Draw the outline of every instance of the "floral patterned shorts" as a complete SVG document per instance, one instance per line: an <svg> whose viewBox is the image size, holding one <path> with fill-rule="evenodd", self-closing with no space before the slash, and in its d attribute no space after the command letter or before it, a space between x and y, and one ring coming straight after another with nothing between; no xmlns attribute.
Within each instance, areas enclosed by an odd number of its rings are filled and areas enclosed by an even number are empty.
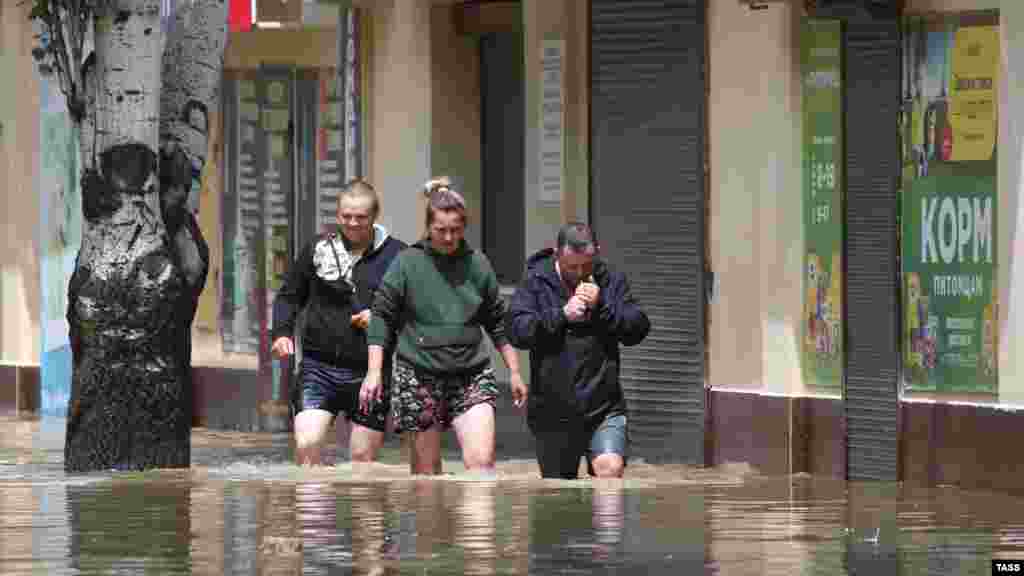
<svg viewBox="0 0 1024 576"><path fill-rule="evenodd" d="M417 370L408 363L396 357L394 361L391 404L396 432L416 432L425 431L438 424L444 429L450 428L453 420L477 404L487 403L493 406L499 393L493 368L489 366L479 371L465 374L433 374Z"/></svg>

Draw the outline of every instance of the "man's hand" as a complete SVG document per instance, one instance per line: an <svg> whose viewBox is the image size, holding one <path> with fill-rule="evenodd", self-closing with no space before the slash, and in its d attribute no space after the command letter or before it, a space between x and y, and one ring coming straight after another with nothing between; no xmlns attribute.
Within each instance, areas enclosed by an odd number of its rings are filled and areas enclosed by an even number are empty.
<svg viewBox="0 0 1024 576"><path fill-rule="evenodd" d="M515 406L521 408L525 405L528 397L529 391L528 387L523 381L518 371L511 373L510 380L510 386Z"/></svg>
<svg viewBox="0 0 1024 576"><path fill-rule="evenodd" d="M583 299L577 295L573 295L563 308L563 311L569 321L572 322L580 321L585 315L587 307Z"/></svg>
<svg viewBox="0 0 1024 576"><path fill-rule="evenodd" d="M275 340L272 346L272 353L277 357L282 359L290 356L294 354L295 349L293 340L289 337L283 336Z"/></svg>
<svg viewBox="0 0 1024 576"><path fill-rule="evenodd" d="M363 329L367 329L371 318L371 309L367 309L359 313L352 315L350 321L352 326Z"/></svg>
<svg viewBox="0 0 1024 576"><path fill-rule="evenodd" d="M359 399L360 412L369 413L372 402L380 402L383 398L383 389L381 381L381 375L379 371L369 371L364 379L360 390Z"/></svg>
<svg viewBox="0 0 1024 576"><path fill-rule="evenodd" d="M580 297L588 308L592 308L597 305L600 289L594 282L580 282L577 287L575 293L576 296Z"/></svg>

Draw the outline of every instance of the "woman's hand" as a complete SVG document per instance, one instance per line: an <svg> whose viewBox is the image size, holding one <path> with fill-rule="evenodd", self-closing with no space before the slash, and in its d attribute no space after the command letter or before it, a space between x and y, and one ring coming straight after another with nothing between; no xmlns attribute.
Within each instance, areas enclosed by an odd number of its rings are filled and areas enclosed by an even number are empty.
<svg viewBox="0 0 1024 576"><path fill-rule="evenodd" d="M528 387L523 381L518 371L516 371L511 373L510 380L510 386L515 406L521 408L526 405L529 393Z"/></svg>
<svg viewBox="0 0 1024 576"><path fill-rule="evenodd" d="M274 341L272 348L272 353L278 358L282 359L294 354L294 341L289 337L283 336Z"/></svg>
<svg viewBox="0 0 1024 576"><path fill-rule="evenodd" d="M359 404L360 410L364 413L369 413L372 403L382 401L383 397L383 391L382 380L380 371L374 371L370 370L367 374L363 381L360 391L359 398Z"/></svg>

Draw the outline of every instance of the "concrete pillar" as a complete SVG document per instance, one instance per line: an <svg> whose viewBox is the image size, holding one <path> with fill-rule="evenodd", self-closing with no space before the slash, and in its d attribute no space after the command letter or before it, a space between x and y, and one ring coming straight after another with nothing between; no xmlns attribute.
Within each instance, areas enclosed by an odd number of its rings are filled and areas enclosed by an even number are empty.
<svg viewBox="0 0 1024 576"><path fill-rule="evenodd" d="M0 97L0 175L4 190L0 195L0 239L4 248L0 255L0 363L11 365L38 365L40 354L40 280L38 230L41 214L37 190L40 110L39 80L35 62L31 55L33 31L27 15L29 7L6 1L0 15L0 69L17 89L6 90ZM11 385L0 381L0 386Z"/></svg>
<svg viewBox="0 0 1024 576"><path fill-rule="evenodd" d="M368 176L381 195L383 207L380 222L400 239L410 242L420 237L422 230L422 184L430 178L431 118L431 58L430 3L419 0L391 0L372 4L368 11L369 22L369 92L365 97L370 128L366 131L369 149Z"/></svg>
<svg viewBox="0 0 1024 576"><path fill-rule="evenodd" d="M1024 25L1024 2L1004 1L1000 7L1000 36L1002 44L1002 72L1004 76L1000 88L999 115L1006 120L1000 121L998 170L999 208L997 228L999 253L998 280L1001 319L998 332L999 358L999 399L1001 403L1024 405L1024 385L1020 384L1017 375L1024 372L1024 355L1017 352L1024 348L1024 297L1021 292L1024 281L1024 204L1020 200L1021 185L1024 181L1024 147L1020 144L1024 133L1024 111L1018 106L1010 104L1024 99L1024 36L1018 32Z"/></svg>
<svg viewBox="0 0 1024 576"><path fill-rule="evenodd" d="M561 0L523 0L522 5L523 27L523 49L526 98L525 188L526 214L526 243L524 247L527 256L551 244L560 224L570 218L587 217L586 164L574 162L581 156L586 161L586 129L578 129L575 123L587 118L581 115L578 102L585 101L579 93L589 91L589 82L580 75L586 72L587 52L581 49L580 41L585 40L586 22L578 22L574 18L586 19L586 10L583 2L571 3ZM562 106L567 108L562 120L562 132L567 143L563 148L562 197L559 203L542 203L540 184L541 171L540 148L542 122L541 93L544 40L564 40L562 58Z"/></svg>

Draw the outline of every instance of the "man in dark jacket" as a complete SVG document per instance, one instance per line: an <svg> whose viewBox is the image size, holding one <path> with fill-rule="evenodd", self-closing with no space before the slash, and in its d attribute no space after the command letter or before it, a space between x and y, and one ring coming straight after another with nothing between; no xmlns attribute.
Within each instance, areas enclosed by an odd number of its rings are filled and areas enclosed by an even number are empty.
<svg viewBox="0 0 1024 576"><path fill-rule="evenodd" d="M506 333L514 347L530 350L531 390L528 406L528 424L536 440L536 453L542 476L568 479L576 478L581 456L587 456L589 474L600 477L621 477L627 460L628 439L625 402L619 380L619 344L630 346L640 343L649 332L650 322L631 294L627 277L611 269L598 257L599 249L594 232L585 224L571 222L558 231L556 249L545 249L529 258L526 278L514 293L507 319Z"/></svg>
<svg viewBox="0 0 1024 576"><path fill-rule="evenodd" d="M366 330L369 324L374 294L390 263L406 245L388 234L382 226L375 224L379 209L379 199L369 183L359 180L349 184L339 196L338 211L339 231L319 235L301 251L274 302L273 353L281 358L294 354L293 335L297 313L303 308L307 309L300 368L301 404L295 419L296 460L300 464L321 464L321 447L332 422L339 412L344 412L353 424L350 436L350 459L356 462L372 461L383 442L386 418L389 408L388 395L365 411L360 409L358 400L360 388L367 371L367 353Z"/></svg>

